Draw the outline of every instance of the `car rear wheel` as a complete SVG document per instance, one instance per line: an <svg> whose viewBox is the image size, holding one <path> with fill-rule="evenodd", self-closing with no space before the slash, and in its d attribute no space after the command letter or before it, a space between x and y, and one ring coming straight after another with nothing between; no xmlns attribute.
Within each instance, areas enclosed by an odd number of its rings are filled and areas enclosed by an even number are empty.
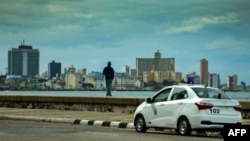
<svg viewBox="0 0 250 141"><path fill-rule="evenodd" d="M147 129L146 126L144 118L142 115L138 115L135 120L135 128L137 132L146 132Z"/></svg>
<svg viewBox="0 0 250 141"><path fill-rule="evenodd" d="M191 133L191 127L189 122L187 118L186 117L182 117L178 120L177 127L177 133L181 135L190 135Z"/></svg>

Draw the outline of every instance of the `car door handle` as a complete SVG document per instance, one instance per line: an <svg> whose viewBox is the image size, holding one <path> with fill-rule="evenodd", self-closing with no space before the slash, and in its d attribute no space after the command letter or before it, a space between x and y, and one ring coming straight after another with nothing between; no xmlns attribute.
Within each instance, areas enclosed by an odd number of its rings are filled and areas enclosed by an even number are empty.
<svg viewBox="0 0 250 141"><path fill-rule="evenodd" d="M178 105L183 105L183 102L179 102Z"/></svg>
<svg viewBox="0 0 250 141"><path fill-rule="evenodd" d="M164 104L160 104L159 106L164 106Z"/></svg>

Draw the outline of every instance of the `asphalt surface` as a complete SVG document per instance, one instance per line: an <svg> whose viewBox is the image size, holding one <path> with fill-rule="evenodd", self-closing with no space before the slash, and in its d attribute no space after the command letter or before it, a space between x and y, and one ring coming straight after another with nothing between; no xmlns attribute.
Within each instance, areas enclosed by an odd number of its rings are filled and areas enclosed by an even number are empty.
<svg viewBox="0 0 250 141"><path fill-rule="evenodd" d="M48 122L64 123L77 124L84 124L89 125L104 126L109 127L128 128L134 128L132 121L133 119L133 114L114 112L105 112L83 111L62 110L52 109L37 109L15 108L5 108L1 107L0 110L0 119L4 119L23 120L37 121Z"/></svg>
<svg viewBox="0 0 250 141"><path fill-rule="evenodd" d="M182 140L189 141L221 141L223 140L221 136L215 136L199 135L195 134L195 131L190 137L183 136L179 136L176 132L148 130L147 133L141 134L143 133L138 133L133 129L125 129L127 130L116 128L107 128L103 127L103 128L97 126L93 126L62 124L42 122L10 120L0 120L0 141L153 141L157 139L157 141L184 141Z"/></svg>

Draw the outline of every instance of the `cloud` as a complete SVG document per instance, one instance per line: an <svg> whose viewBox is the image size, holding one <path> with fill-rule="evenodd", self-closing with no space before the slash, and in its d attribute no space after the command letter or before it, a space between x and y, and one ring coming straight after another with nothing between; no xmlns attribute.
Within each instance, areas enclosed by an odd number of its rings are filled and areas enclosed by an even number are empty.
<svg viewBox="0 0 250 141"><path fill-rule="evenodd" d="M81 29L79 25L73 25L75 24L68 25L64 25L58 24L60 25L53 25L53 26L49 28L44 32L47 32L42 34L47 35L45 34L49 35L60 36L66 36L62 34L67 34L78 30Z"/></svg>
<svg viewBox="0 0 250 141"><path fill-rule="evenodd" d="M248 45L247 41L242 40L238 40L235 38L231 36L226 36L228 37L223 37L219 39L213 41L207 44L207 48L210 49L221 49L236 48L238 51L239 47L244 48Z"/></svg>
<svg viewBox="0 0 250 141"><path fill-rule="evenodd" d="M180 0L128 0L124 1L110 0L35 0L22 0L16 1L2 0L0 7L0 28L1 48L0 57L2 61L0 68L2 71L7 65L7 52L9 48L18 46L24 38L26 44L31 45L36 49L39 49L41 53L41 72L47 69L48 63L52 60L62 62L64 67L73 65L77 68L85 67L89 70L101 70L108 60L113 61L114 67L118 69L128 65L135 69L135 58L150 58L154 57L154 53L158 50L162 53L162 57L176 57L176 68L180 72L198 70L198 60L204 57L223 66L222 68L216 66L218 73L228 73L224 70L232 70L232 68L224 68L229 58L239 64L238 60L247 63L248 62L243 60L249 60L249 9L250 2L247 0L238 1L232 0L185 0L185 2ZM236 72L243 69L239 68L233 68Z"/></svg>
<svg viewBox="0 0 250 141"><path fill-rule="evenodd" d="M206 26L212 25L225 24L229 24L238 22L237 14L231 13L232 14L228 14L221 16L211 16L195 17L192 18L187 20L181 21L179 26L173 26L165 30L164 32L168 34L173 34L183 32L195 32L199 30L200 30Z"/></svg>

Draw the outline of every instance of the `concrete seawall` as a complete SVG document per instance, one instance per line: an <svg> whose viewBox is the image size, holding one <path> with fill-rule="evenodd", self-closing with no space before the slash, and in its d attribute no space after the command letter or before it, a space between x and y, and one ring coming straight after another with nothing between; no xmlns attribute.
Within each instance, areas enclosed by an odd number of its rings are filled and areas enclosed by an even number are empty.
<svg viewBox="0 0 250 141"><path fill-rule="evenodd" d="M137 106L145 100L144 98L140 98L120 97L89 97L67 96L42 96L10 95L0 95L0 107L12 107L19 108L42 109L49 109L72 110L89 111L108 112L113 112L132 113L134 112ZM250 100L239 100L240 103L242 107L242 114L243 118L248 119L250 119Z"/></svg>

